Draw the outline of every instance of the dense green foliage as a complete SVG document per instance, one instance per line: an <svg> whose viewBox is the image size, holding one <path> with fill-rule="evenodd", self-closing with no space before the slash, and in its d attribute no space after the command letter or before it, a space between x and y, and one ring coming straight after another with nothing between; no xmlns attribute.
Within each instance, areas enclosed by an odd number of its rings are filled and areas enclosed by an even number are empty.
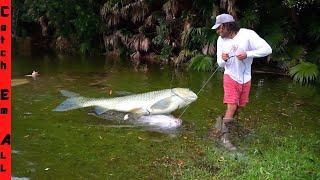
<svg viewBox="0 0 320 180"><path fill-rule="evenodd" d="M213 58L209 56L199 55L198 55L194 57L190 60L189 64L189 68L199 71L208 71L212 69L213 65Z"/></svg>
<svg viewBox="0 0 320 180"><path fill-rule="evenodd" d="M92 54L92 52L104 53L115 52L120 53L124 52L138 62L149 60L150 58L157 59L163 63L171 63L177 66L191 60L197 53L190 56L182 56L187 51L200 51L204 55L215 56L215 46L217 35L211 28L214 19L217 14L226 12L231 14L238 19L242 27L253 29L270 43L273 49L273 55L267 60L276 61L280 67L287 72L302 61L306 61L316 65L319 70L320 62L318 58L320 34L319 12L320 6L319 0L284 0L280 2L276 0L268 1L255 0L251 1L221 0L198 0L194 1L166 0L159 1L151 0L144 1L130 0L89 1L81 0L77 1L73 0L58 1L42 0L13 0L14 9L13 24L15 37L23 37L27 36L40 37L41 42L43 38L50 39L49 43L59 51L66 53L73 53ZM194 69L210 69L210 64L205 68L201 68L194 64Z"/></svg>
<svg viewBox="0 0 320 180"><path fill-rule="evenodd" d="M319 71L316 65L309 62L301 62L301 63L295 66L290 69L290 75L293 76L294 80L302 84L307 84L315 80L319 73Z"/></svg>

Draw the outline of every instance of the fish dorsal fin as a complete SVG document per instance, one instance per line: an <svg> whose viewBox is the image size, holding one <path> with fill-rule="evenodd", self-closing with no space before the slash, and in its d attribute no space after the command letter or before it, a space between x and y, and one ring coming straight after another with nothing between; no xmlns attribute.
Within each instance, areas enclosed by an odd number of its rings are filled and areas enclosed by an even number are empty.
<svg viewBox="0 0 320 180"><path fill-rule="evenodd" d="M69 98L73 97L77 97L81 95L78 94L70 91L64 90L60 90L60 93L65 97L69 97Z"/></svg>
<svg viewBox="0 0 320 180"><path fill-rule="evenodd" d="M96 106L94 111L96 111L94 112L98 115L100 115L104 113L110 109L108 109L100 106Z"/></svg>
<svg viewBox="0 0 320 180"><path fill-rule="evenodd" d="M151 109L156 110L163 110L168 108L172 102L172 97L168 97L166 98L161 100L157 102L151 106Z"/></svg>

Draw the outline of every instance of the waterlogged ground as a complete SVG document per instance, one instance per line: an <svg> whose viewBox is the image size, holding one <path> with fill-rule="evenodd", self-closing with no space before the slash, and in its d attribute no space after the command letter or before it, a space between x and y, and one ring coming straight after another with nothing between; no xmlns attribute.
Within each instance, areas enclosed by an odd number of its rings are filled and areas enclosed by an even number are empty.
<svg viewBox="0 0 320 180"><path fill-rule="evenodd" d="M320 89L316 87L303 87L293 83L287 77L256 74L254 75L251 96L251 102L238 116L237 128L232 135L232 140L239 150L234 153L228 152L217 143L214 138L208 135L216 117L225 111L222 103L221 72L217 73L200 94L198 100L192 104L182 117L183 122L181 128L176 132L171 134L151 131L142 127L133 127L118 121L109 121L86 114L91 109L84 109L65 112L52 112L51 110L64 100L58 91L62 89L73 91L88 97L110 97L133 93L139 93L175 87L188 87L197 93L211 74L157 67L135 71L130 64L103 58L79 58L42 56L33 58L13 57L13 79L27 79L27 82L13 87L12 111L12 175L16 177L34 179L224 179L320 179ZM24 76L33 70L39 71L40 75L36 80ZM172 113L177 117L181 114L181 110Z"/></svg>

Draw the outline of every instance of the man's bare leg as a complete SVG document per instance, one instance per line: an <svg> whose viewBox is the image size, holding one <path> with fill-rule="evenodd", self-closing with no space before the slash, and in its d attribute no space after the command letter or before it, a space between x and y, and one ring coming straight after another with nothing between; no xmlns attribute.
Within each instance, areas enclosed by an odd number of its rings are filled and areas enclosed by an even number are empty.
<svg viewBox="0 0 320 180"><path fill-rule="evenodd" d="M225 115L223 119L224 119L223 122L226 123L232 121L233 118L235 113L236 112L238 107L237 104L227 104L227 109L225 113Z"/></svg>
<svg viewBox="0 0 320 180"><path fill-rule="evenodd" d="M224 130L223 129L227 130L225 128L222 128L224 123L227 123L232 121L234 115L237 110L237 105L235 104L227 104L227 107L224 117L219 116L219 117L216 118L216 123L215 127L221 131L224 132Z"/></svg>

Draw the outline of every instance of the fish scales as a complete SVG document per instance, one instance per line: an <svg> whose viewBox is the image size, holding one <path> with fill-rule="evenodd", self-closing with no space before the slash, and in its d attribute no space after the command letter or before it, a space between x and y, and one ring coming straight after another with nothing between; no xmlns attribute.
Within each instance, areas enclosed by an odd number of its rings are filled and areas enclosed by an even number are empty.
<svg viewBox="0 0 320 180"><path fill-rule="evenodd" d="M131 95L122 97L118 97L110 99L100 98L91 98L87 100L90 102L85 103L84 101L84 107L86 107L99 104L100 106L105 107L109 109L118 109L118 108L122 109L124 108L128 110L132 110L134 108L128 108L133 104L137 104L137 103L141 106L156 102L160 100L165 97L166 98L172 96L173 94L170 89L166 89L166 90L155 91L141 94Z"/></svg>
<svg viewBox="0 0 320 180"><path fill-rule="evenodd" d="M174 88L172 89L167 89L139 94L112 98L87 98L79 96L75 93L63 90L60 92L65 96L69 98L59 105L52 111L65 111L84 107L88 107L92 106L96 107L96 113L100 114L110 110L125 112L130 112L135 113L139 115L162 114L167 114L179 108L184 107L197 99L197 95L189 89L185 88Z"/></svg>

